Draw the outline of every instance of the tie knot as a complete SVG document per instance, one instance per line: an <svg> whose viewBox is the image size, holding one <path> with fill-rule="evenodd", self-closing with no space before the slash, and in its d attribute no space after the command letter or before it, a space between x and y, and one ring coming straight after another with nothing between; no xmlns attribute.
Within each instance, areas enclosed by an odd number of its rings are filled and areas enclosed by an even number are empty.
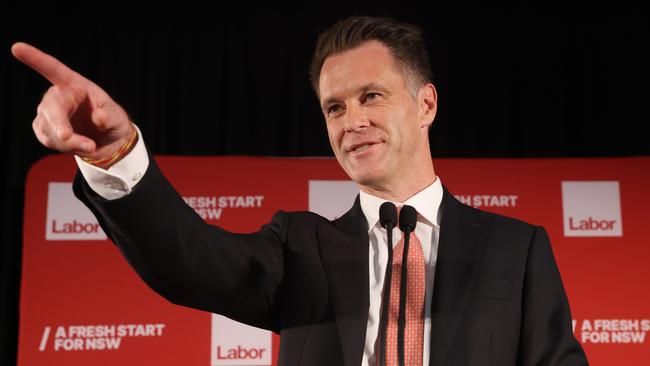
<svg viewBox="0 0 650 366"><path fill-rule="evenodd" d="M403 208L407 206L405 205L397 205L396 207L397 209L397 213L398 221L399 223L400 214Z"/></svg>
<svg viewBox="0 0 650 366"><path fill-rule="evenodd" d="M401 211L404 206L402 205L398 205L396 206L397 212L397 225L398 229L400 227L399 225L400 215Z"/></svg>

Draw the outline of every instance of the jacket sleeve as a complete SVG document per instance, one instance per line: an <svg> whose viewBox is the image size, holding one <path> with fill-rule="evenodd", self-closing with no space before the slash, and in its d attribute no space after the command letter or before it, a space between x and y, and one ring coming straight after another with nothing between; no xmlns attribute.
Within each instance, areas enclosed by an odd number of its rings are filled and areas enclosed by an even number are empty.
<svg viewBox="0 0 650 366"><path fill-rule="evenodd" d="M283 245L286 241L288 216L285 212L280 211L275 214L270 222L254 233L246 234L232 233L207 223L186 204L178 193L161 173L154 159L150 155L150 163L144 176L127 196L113 200L106 200L92 190L78 171L73 186L74 193L95 215L104 231L117 246L125 258L149 287L173 303L212 312L218 313L247 324L276 331L279 327L276 313L278 306L276 293L283 277Z"/></svg>
<svg viewBox="0 0 650 366"><path fill-rule="evenodd" d="M522 303L522 325L517 365L589 365L586 356L582 348L574 336L572 329L572 319L568 301L552 251L548 235L544 228L536 227L528 253Z"/></svg>

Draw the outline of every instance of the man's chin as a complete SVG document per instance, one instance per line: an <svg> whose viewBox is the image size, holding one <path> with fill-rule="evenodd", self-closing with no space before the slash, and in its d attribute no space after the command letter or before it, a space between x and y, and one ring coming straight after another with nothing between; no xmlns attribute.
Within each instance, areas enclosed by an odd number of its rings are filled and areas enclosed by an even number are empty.
<svg viewBox="0 0 650 366"><path fill-rule="evenodd" d="M360 185L367 186L376 186L381 180L381 176L378 172L366 171L356 171L349 175L351 179L355 182Z"/></svg>
<svg viewBox="0 0 650 366"><path fill-rule="evenodd" d="M351 159L345 161L344 169L350 178L358 184L363 185L374 185L382 181L386 174L387 168L386 170L387 163L380 159L367 160L362 162Z"/></svg>

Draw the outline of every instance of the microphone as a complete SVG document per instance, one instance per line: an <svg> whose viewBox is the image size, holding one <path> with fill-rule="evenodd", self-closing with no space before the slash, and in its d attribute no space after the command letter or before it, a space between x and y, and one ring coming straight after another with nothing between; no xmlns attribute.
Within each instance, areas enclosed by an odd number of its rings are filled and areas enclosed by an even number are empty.
<svg viewBox="0 0 650 366"><path fill-rule="evenodd" d="M380 207L380 213L379 211L380 219L380 225L388 230L389 229L393 229L397 224L397 211L396 206L392 203L387 201L383 203Z"/></svg>
<svg viewBox="0 0 650 366"><path fill-rule="evenodd" d="M398 319L398 355L399 365L404 365L405 358L404 347L405 320L407 288L407 270L410 233L414 231L417 223L417 211L411 206L406 205L401 208L399 216L399 225L400 229L404 234L404 242L402 262L400 282L399 314Z"/></svg>
<svg viewBox="0 0 650 366"><path fill-rule="evenodd" d="M405 234L414 231L417 223L417 211L412 206L406 205L401 208L399 218L399 224L400 230L402 230Z"/></svg>
<svg viewBox="0 0 650 366"><path fill-rule="evenodd" d="M386 342L387 332L388 312L390 305L390 291L392 279L392 262L393 254L392 235L393 229L397 224L397 211L396 207L393 203L386 201L380 207L380 225L387 230L387 236L388 258L385 273L384 286L384 290L382 302L383 306L381 310L379 333L380 335L380 344L379 365L384 366L386 365Z"/></svg>

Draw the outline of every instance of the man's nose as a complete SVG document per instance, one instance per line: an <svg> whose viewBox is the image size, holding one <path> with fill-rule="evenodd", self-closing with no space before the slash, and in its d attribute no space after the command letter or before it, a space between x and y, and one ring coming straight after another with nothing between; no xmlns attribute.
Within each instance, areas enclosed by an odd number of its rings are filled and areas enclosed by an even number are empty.
<svg viewBox="0 0 650 366"><path fill-rule="evenodd" d="M344 127L346 132L357 131L366 128L370 126L370 120L366 111L363 106L359 105L350 105L347 109L344 123Z"/></svg>

